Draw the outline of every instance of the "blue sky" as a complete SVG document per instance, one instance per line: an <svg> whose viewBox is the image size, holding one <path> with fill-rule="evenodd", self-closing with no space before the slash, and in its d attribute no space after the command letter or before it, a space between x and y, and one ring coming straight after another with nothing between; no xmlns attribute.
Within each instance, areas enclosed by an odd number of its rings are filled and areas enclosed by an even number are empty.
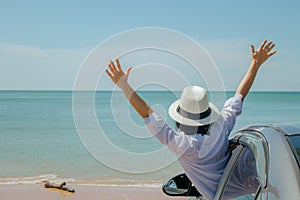
<svg viewBox="0 0 300 200"><path fill-rule="evenodd" d="M159 27L171 29L184 33L203 45L218 66L227 90L234 90L245 72L250 62L249 57L249 46L252 42L257 47L263 39L272 39L277 45L278 52L264 67L257 78L253 90L300 91L300 81L298 77L300 73L299 40L300 30L299 24L300 16L300 1L295 1L226 1L221 2L196 0L186 1L157 0L147 1L67 1L14 1L1 1L0 12L0 89L72 89L77 72L88 53L98 44L111 36L130 29L145 27Z"/></svg>

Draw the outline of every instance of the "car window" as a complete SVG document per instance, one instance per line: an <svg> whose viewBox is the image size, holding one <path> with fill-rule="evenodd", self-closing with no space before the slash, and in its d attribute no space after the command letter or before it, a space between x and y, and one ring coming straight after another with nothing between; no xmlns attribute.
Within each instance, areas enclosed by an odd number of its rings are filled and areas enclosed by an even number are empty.
<svg viewBox="0 0 300 200"><path fill-rule="evenodd" d="M231 199L235 199L239 200L246 199L255 199L260 198L262 188L266 188L265 187L267 183L268 173L268 169L267 165L268 161L268 145L264 137L261 133L254 131L242 131L237 133L232 142L236 143L236 148L232 150L232 154L229 160L222 176L219 183L216 194L214 199L218 200Z"/></svg>
<svg viewBox="0 0 300 200"><path fill-rule="evenodd" d="M294 153L299 166L300 166L300 135L293 135L295 136L290 136L288 137L289 141L289 142L291 145L292 149Z"/></svg>
<svg viewBox="0 0 300 200"><path fill-rule="evenodd" d="M256 167L258 178L261 183L262 187L265 187L267 183L267 178L268 170L267 166L268 158L268 149L267 144L263 136L254 132L244 132L242 137L240 139L241 142L245 143L247 147L251 149L255 157L256 165Z"/></svg>
<svg viewBox="0 0 300 200"><path fill-rule="evenodd" d="M255 156L253 152L250 148L246 147L244 147L241 152L235 163L232 167L232 171L229 177L227 182L221 199L232 199L241 200L252 199L255 197L256 193L260 186L260 182L257 173L256 167Z"/></svg>

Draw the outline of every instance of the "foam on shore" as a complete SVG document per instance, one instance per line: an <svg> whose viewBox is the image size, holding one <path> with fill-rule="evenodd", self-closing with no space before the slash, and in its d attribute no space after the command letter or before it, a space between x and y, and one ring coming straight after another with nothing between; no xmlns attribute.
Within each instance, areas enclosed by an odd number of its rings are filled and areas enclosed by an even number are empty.
<svg viewBox="0 0 300 200"><path fill-rule="evenodd" d="M57 177L59 176L52 174L46 174L44 175L28 177L21 177L1 178L0 181L0 185L7 185L28 184L30 185L35 184L42 184L46 181L54 182L56 183L67 182L68 184L86 186L112 187L139 187L154 188L161 187L163 181L155 180L144 180L122 179L112 179L90 180L76 180L72 178Z"/></svg>

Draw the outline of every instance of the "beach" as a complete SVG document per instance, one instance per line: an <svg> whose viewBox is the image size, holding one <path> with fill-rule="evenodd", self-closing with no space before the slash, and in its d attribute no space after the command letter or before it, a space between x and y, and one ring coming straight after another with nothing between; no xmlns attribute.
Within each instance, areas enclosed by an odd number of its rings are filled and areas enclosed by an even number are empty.
<svg viewBox="0 0 300 200"><path fill-rule="evenodd" d="M30 185L28 184L24 185L18 184L20 185L6 185L0 187L0 200L31 200L35 199L50 200L100 200L132 200L139 199L148 200L159 199L163 200L174 199L163 194L161 188L157 188L125 187L109 187L87 186L77 186L71 185L71 187L75 189L75 193L71 193L63 191L56 189L47 189L40 185ZM176 200L184 200L189 199L184 197L180 198L176 197Z"/></svg>

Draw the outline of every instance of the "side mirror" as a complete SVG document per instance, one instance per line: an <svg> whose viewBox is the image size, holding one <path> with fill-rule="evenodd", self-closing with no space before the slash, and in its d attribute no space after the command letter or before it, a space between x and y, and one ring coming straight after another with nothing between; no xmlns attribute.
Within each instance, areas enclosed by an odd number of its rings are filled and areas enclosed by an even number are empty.
<svg viewBox="0 0 300 200"><path fill-rule="evenodd" d="M193 196L200 197L201 195L192 184L191 182L186 175L187 174L180 174L167 181L163 184L162 189L165 194L169 196Z"/></svg>

